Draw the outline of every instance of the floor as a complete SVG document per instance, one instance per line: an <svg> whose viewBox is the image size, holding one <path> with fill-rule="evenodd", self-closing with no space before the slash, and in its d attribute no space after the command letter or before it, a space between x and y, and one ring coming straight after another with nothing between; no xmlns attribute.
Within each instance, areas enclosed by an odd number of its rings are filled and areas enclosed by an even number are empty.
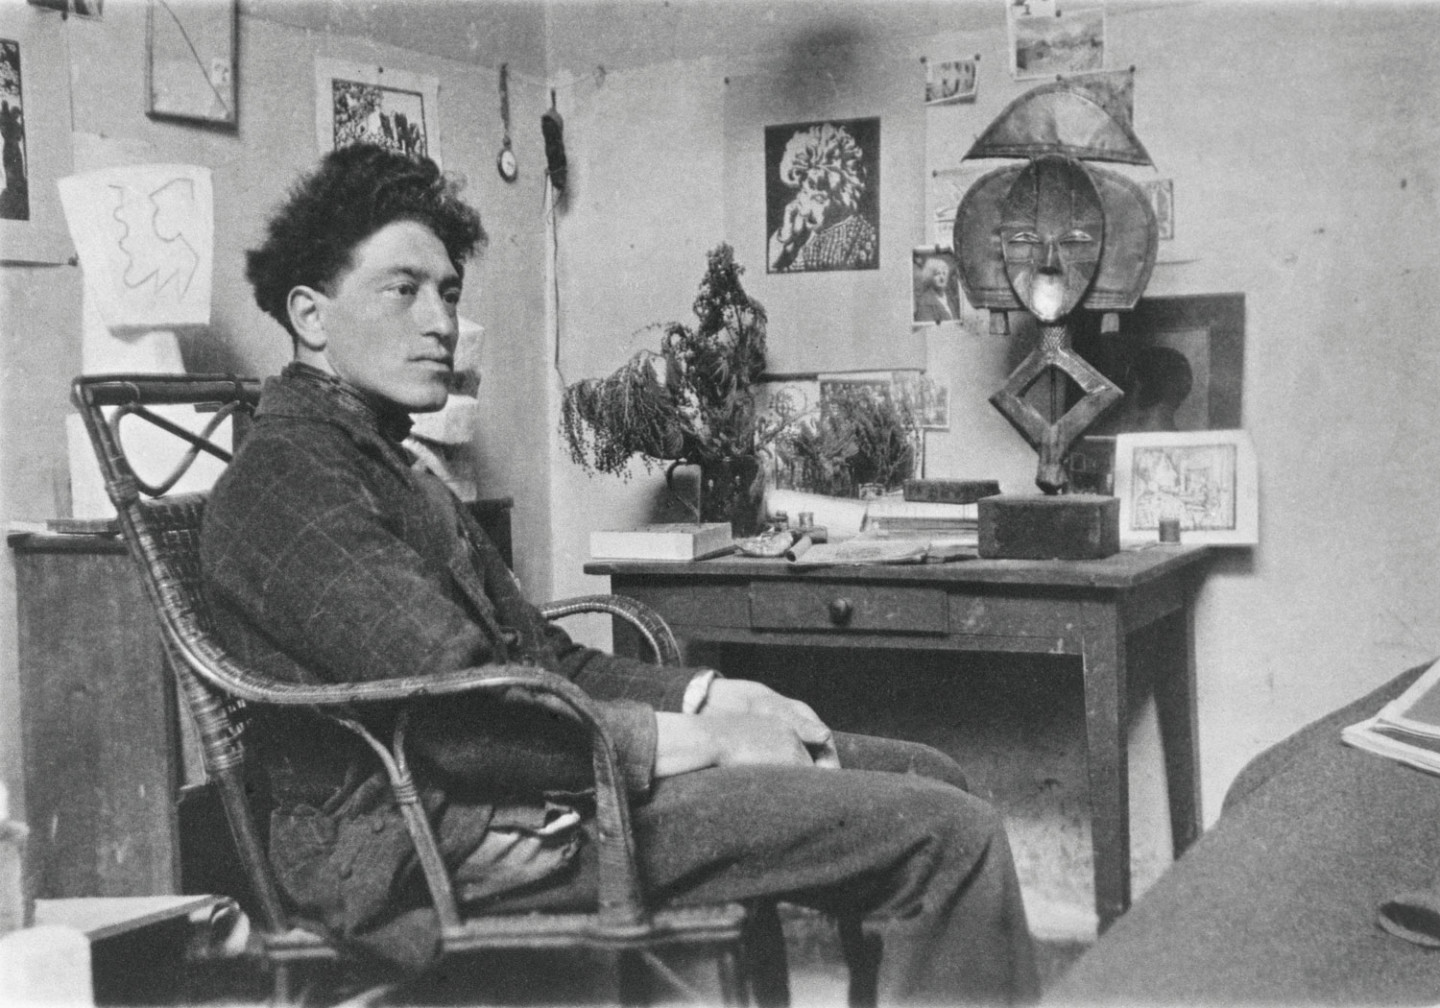
<svg viewBox="0 0 1440 1008"><path fill-rule="evenodd" d="M401 989L377 988L373 978L357 977L336 984L340 1002L351 1008L396 1008L414 1006L494 1005L501 1006L576 1006L614 1003L614 978L608 960L592 954L550 953L528 955L513 953L453 966ZM832 926L820 916L787 907L783 913L793 1008L842 1008L846 1003L846 973ZM194 964L174 988L146 999L142 1003L211 1008L257 1008L268 1000L268 985L249 962L232 958L213 958ZM708 963L674 963L676 978L689 987L688 991L658 996L657 1007L718 1004L718 992ZM1046 941L1038 944L1042 981L1047 987L1086 949L1084 942Z"/></svg>

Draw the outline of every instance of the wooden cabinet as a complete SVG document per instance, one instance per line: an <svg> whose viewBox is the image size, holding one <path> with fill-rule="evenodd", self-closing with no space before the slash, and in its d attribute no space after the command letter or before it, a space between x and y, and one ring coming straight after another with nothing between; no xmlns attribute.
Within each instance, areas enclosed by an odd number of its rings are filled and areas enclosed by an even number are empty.
<svg viewBox="0 0 1440 1008"><path fill-rule="evenodd" d="M31 829L26 854L37 897L138 896L180 892L176 796L180 779L174 689L164 664L159 634L131 559L119 541L108 537L29 534L9 537L15 565L27 819Z"/></svg>
<svg viewBox="0 0 1440 1008"><path fill-rule="evenodd" d="M158 627L131 557L117 537L28 533L9 536L15 569L26 809L30 831L26 859L35 896L42 899L163 895L185 892L218 892L242 897L222 811L203 783L197 748L186 744L189 722L178 715L173 681L165 665ZM510 498L475 501L471 510L510 562Z"/></svg>

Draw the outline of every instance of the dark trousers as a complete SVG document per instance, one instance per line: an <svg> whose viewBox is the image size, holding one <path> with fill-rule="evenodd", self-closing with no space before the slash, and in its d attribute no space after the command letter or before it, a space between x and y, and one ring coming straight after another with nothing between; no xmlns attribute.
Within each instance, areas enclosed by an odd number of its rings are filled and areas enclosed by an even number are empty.
<svg viewBox="0 0 1440 1008"><path fill-rule="evenodd" d="M1038 997L1038 984L1032 948L1008 840L996 811L964 790L964 775L952 760L930 747L895 740L836 734L843 771L765 766L709 769L656 782L650 800L632 810L639 857L648 892L662 900L684 903L775 897L844 918L862 918L866 932L880 946L879 1003L933 1005L1028 1003ZM583 854L559 876L525 897L505 900L505 906L554 906L593 898L595 864Z"/></svg>

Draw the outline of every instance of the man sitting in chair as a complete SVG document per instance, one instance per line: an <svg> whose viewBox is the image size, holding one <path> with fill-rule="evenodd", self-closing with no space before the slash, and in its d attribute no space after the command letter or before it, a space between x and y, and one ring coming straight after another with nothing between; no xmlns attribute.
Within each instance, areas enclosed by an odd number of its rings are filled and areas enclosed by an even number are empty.
<svg viewBox="0 0 1440 1008"><path fill-rule="evenodd" d="M494 548L437 478L415 469L402 446L413 413L436 410L447 400L464 264L485 240L478 215L431 161L359 144L332 153L294 188L247 263L258 304L291 333L295 361L265 383L253 431L210 496L203 533L204 580L220 637L239 659L279 680L342 683L445 672L492 663L535 664L572 680L595 700L616 744L631 799L641 874L652 899L679 904L776 897L863 920L881 940L880 995L888 1003L1016 1003L1037 995L1031 946L1008 842L996 811L966 792L960 768L934 749L898 741L832 733L807 706L760 685L695 668L662 668L578 646L528 602ZM464 905L506 910L566 908L593 899L595 870L585 792L591 781L588 743L572 722L528 698L464 694L413 707L408 746L415 774ZM282 888L300 917L397 960L424 961L436 941L407 835L378 762L355 736L304 710L257 709L250 728L274 799L269 852Z"/></svg>

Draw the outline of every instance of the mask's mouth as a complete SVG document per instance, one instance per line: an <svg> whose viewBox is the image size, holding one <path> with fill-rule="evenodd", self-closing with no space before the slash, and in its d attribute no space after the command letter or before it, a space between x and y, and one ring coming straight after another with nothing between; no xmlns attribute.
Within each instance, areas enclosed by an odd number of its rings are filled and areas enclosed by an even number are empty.
<svg viewBox="0 0 1440 1008"><path fill-rule="evenodd" d="M1047 272L1037 272L1032 277L1030 288L1030 307L1040 321L1051 322L1058 321L1064 311L1067 297L1067 289L1064 279L1060 274Z"/></svg>

